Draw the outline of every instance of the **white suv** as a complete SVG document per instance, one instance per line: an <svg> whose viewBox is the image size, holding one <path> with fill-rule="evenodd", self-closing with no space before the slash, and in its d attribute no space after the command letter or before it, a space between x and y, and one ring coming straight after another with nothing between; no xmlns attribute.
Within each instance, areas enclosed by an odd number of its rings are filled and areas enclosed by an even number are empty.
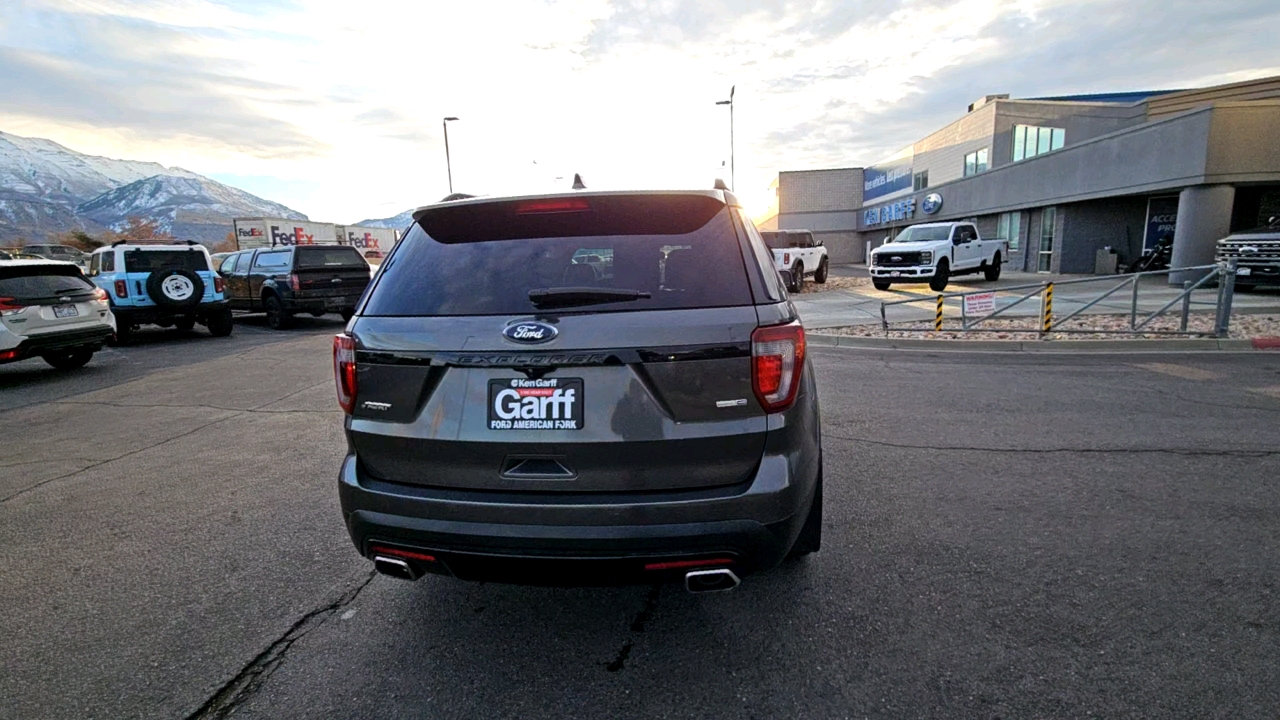
<svg viewBox="0 0 1280 720"><path fill-rule="evenodd" d="M89 282L78 267L71 263L43 260L0 260L0 363L14 362L39 356L55 368L67 370L84 366L115 331L115 320L109 308L107 293Z"/></svg>

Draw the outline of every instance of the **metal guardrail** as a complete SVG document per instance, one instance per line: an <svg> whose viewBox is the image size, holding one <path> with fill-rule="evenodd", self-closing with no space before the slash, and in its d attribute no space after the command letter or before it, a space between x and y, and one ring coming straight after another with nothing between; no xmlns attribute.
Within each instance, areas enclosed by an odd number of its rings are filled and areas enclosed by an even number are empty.
<svg viewBox="0 0 1280 720"><path fill-rule="evenodd" d="M961 332L1030 332L1042 336L1047 333L1112 334L1126 334L1227 337L1229 327L1237 265L1237 260L1233 258L1215 264L1166 269L1132 274L1066 315L1055 317L1053 310L1053 296L1055 287L1114 281L1114 276L1108 276L1018 285L991 290L942 293L880 303L881 326L886 333L892 329L911 332L939 332L943 330L943 311L946 298L960 298ZM1126 288L1130 289L1131 297L1128 330L1069 329L1061 326ZM1139 294L1141 278L1186 271L1207 271L1197 282L1184 282L1182 292L1159 309L1139 319ZM1218 279L1218 291L1214 307L1215 316L1212 331L1208 333L1188 331L1192 293ZM926 302L936 297L933 328L891 328L886 309L891 306ZM1038 296L1041 305L1036 326L1027 328L978 328L980 324L1005 314L1012 308ZM969 316L965 298L989 293L1026 291L1010 303L978 316ZM1145 329L1149 324L1180 303L1181 307L1178 331Z"/></svg>

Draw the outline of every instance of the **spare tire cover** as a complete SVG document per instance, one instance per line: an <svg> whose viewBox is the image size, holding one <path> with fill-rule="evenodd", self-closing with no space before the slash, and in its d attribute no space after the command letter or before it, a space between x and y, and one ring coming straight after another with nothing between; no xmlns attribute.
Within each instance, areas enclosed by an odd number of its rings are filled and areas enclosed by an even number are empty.
<svg viewBox="0 0 1280 720"><path fill-rule="evenodd" d="M197 273L184 269L171 269L151 273L146 283L147 293L158 306L178 308L198 305L203 297L205 288L204 282Z"/></svg>

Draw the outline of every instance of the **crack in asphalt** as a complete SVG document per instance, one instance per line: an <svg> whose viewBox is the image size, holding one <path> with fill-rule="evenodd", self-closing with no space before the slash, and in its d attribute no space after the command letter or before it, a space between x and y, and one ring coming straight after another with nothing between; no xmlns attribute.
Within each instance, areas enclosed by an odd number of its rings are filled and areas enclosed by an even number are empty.
<svg viewBox="0 0 1280 720"><path fill-rule="evenodd" d="M322 625L339 610L355 601L378 573L371 569L367 576L357 585L335 600L305 614L215 692L198 708L187 716L187 720L202 720L226 718L255 695L274 672L284 662L287 653L295 642Z"/></svg>
<svg viewBox="0 0 1280 720"><path fill-rule="evenodd" d="M0 499L0 505L50 483L69 478L109 463L130 457L191 435L211 426L247 415L256 413L275 414L286 414L294 412L320 412L318 411L263 411L262 408L278 403L308 390L327 384L327 380L306 387L247 410L217 410L223 412L233 412L231 415L202 424L190 430L129 452L90 464L59 476L47 479L17 491ZM52 401L52 405L63 401ZM129 407L146 407L144 406L125 406Z"/></svg>
<svg viewBox="0 0 1280 720"><path fill-rule="evenodd" d="M843 436L824 431L823 436L846 441L865 443L880 446L907 449L1025 454L1044 454L1067 453L1092 454L1167 454L1192 457L1226 457L1259 458L1280 456L1280 449L1256 450L1195 450L1175 448L1109 448L1105 447L1087 448L1010 448L963 446L923 445L888 442L859 437Z"/></svg>
<svg viewBox="0 0 1280 720"><path fill-rule="evenodd" d="M646 625L652 618L657 606L662 587L660 584L655 584L651 589L644 605L630 624L629 629L633 637L623 644L616 656L612 661L604 664L608 672L618 672L622 670L637 639L635 635L643 634Z"/></svg>

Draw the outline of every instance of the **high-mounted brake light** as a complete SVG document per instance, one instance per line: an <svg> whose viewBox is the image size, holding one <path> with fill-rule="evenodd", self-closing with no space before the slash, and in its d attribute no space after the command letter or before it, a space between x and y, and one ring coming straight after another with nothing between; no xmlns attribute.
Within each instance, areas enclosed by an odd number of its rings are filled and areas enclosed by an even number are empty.
<svg viewBox="0 0 1280 720"><path fill-rule="evenodd" d="M115 280L114 285L115 293L118 298L127 298L128 292L127 284L125 280Z"/></svg>
<svg viewBox="0 0 1280 720"><path fill-rule="evenodd" d="M336 388L339 405L345 413L350 414L354 409L357 390L355 339L345 334L339 334L334 337L333 351Z"/></svg>
<svg viewBox="0 0 1280 720"><path fill-rule="evenodd" d="M529 201L518 204L516 208L517 215L584 212L590 209L588 202L581 198L557 198L551 199Z"/></svg>
<svg viewBox="0 0 1280 720"><path fill-rule="evenodd" d="M785 410L793 403L798 389L805 356L805 337L803 327L798 320L784 325L757 328L752 335L752 379L754 392L763 409L769 413Z"/></svg>

